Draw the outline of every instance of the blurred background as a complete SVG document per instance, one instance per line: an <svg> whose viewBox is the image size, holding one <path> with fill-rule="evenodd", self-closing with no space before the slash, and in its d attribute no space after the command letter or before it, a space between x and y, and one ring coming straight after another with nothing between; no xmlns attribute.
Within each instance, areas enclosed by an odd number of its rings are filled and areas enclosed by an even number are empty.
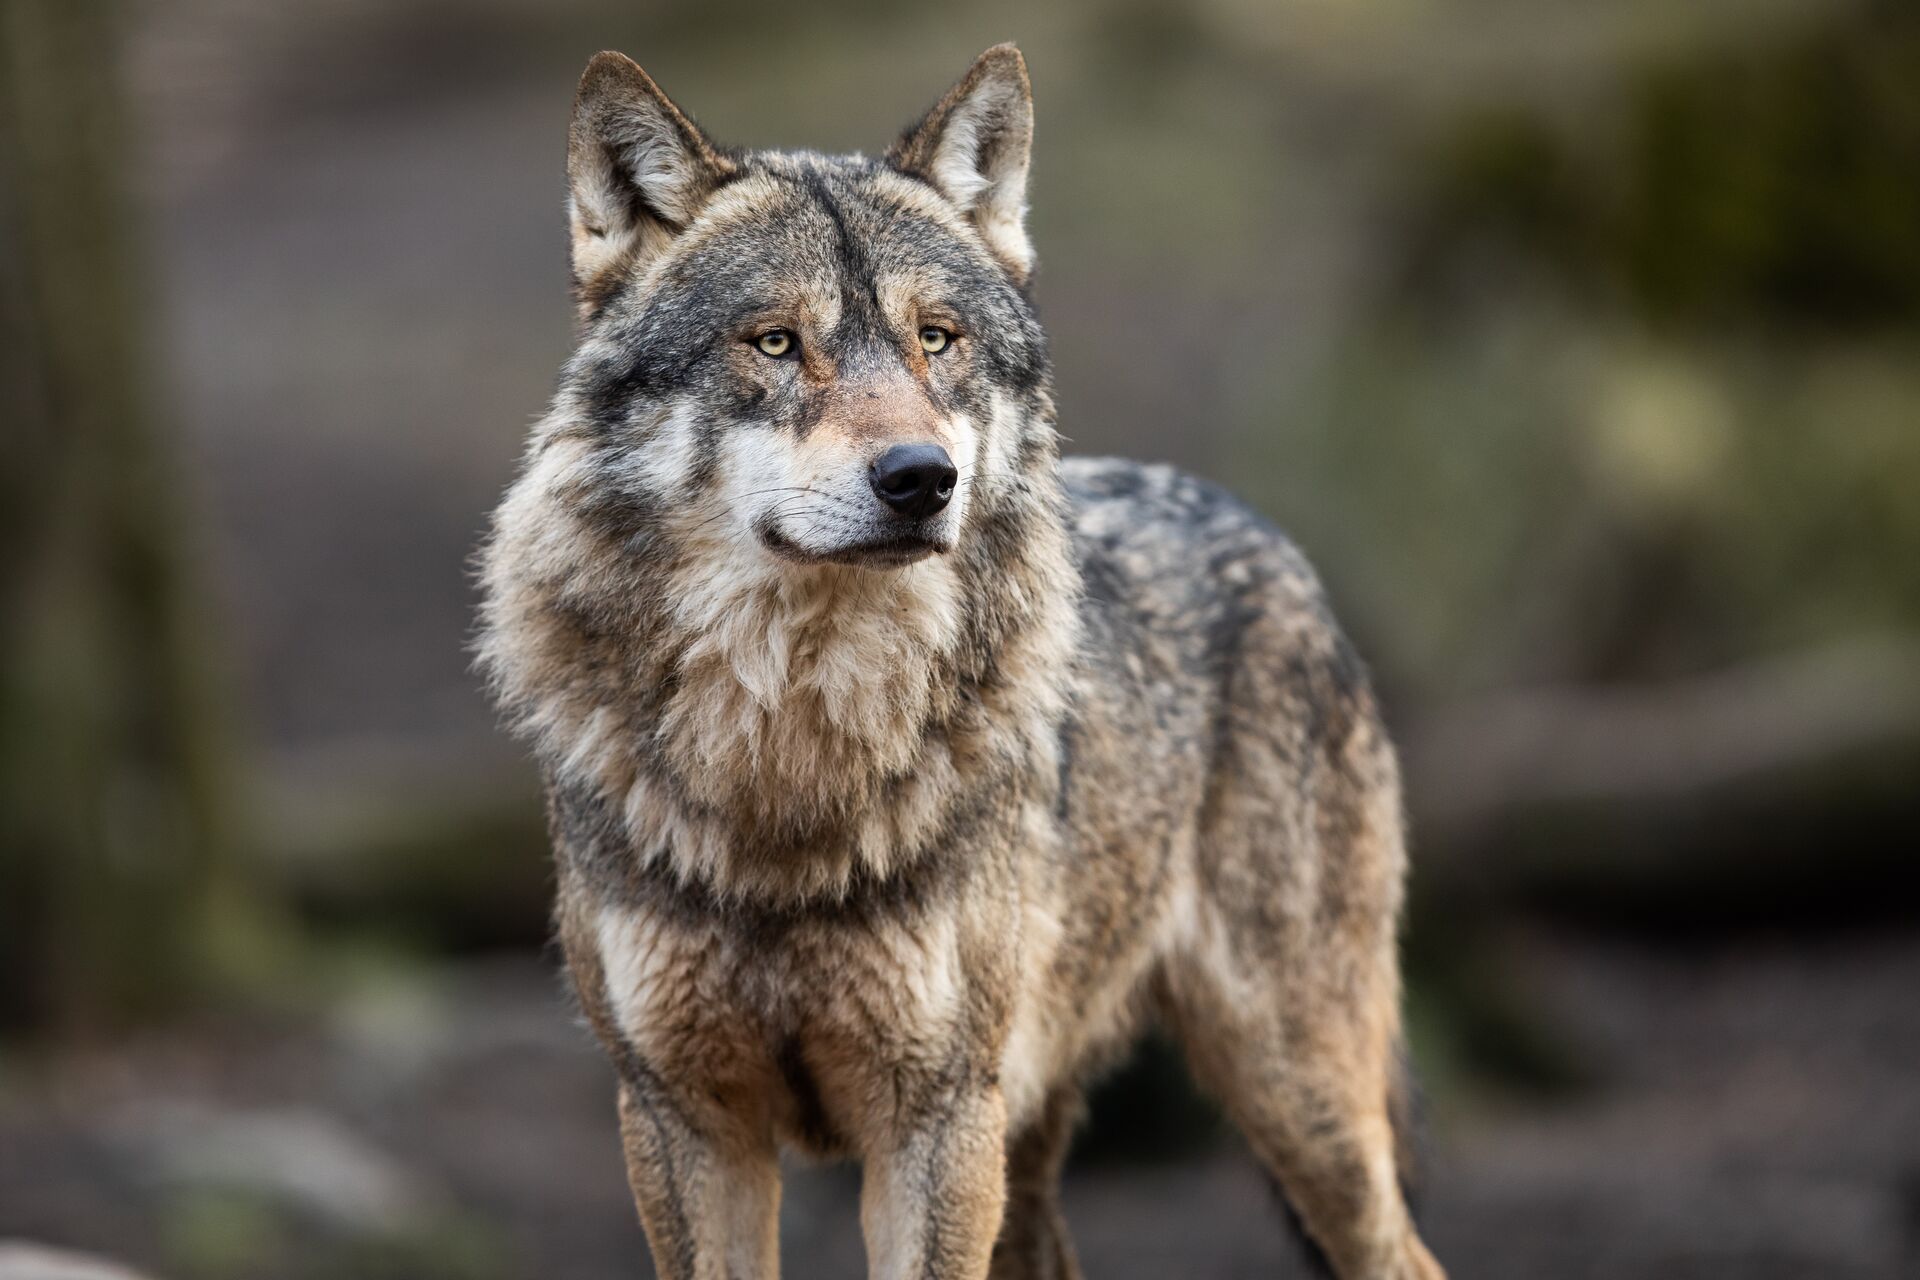
<svg viewBox="0 0 1920 1280"><path fill-rule="evenodd" d="M1458 1276L1895 1277L1920 1266L1920 7L1903 0L1178 0L672 7L646 0L0 0L0 1236L90 1251L168 1278L602 1279L647 1274L613 1132L611 1077L566 1003L547 941L548 867L534 777L469 673L470 553L570 342L562 218L564 125L577 74L598 48L631 52L723 142L876 152L992 42L1017 39L1031 62L1038 107L1032 219L1069 448L1172 460L1232 486L1289 529L1316 560L1382 688L1406 762L1417 865L1407 946L1413 1047L1430 1096L1429 1239ZM1068 1179L1067 1209L1094 1277L1285 1275L1292 1253L1259 1176L1159 1047L1102 1091ZM789 1275L860 1274L850 1171L795 1170L783 1219Z"/></svg>

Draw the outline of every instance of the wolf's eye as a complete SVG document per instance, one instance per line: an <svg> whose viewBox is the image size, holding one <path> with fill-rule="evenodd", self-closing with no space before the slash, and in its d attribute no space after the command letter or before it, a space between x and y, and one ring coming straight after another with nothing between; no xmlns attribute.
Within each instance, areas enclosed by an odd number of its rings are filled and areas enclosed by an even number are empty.
<svg viewBox="0 0 1920 1280"><path fill-rule="evenodd" d="M766 332L755 339L755 345L762 354L772 358L782 358L792 353L796 347L796 341L792 332L782 329L776 329Z"/></svg>
<svg viewBox="0 0 1920 1280"><path fill-rule="evenodd" d="M937 354L947 349L953 336L948 330L937 326L924 326L919 332L919 340L923 350L929 354Z"/></svg>

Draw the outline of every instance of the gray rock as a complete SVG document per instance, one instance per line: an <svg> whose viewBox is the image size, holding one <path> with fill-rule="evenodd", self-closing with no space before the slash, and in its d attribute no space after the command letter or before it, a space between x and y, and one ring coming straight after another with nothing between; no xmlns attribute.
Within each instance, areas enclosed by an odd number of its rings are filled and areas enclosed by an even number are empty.
<svg viewBox="0 0 1920 1280"><path fill-rule="evenodd" d="M20 1241L0 1240L0 1280L148 1280L148 1278L108 1260Z"/></svg>

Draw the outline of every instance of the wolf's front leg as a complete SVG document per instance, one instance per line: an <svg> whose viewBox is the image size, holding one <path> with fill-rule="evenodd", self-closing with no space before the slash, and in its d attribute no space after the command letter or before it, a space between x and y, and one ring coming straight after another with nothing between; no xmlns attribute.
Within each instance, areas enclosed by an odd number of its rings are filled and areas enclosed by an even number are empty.
<svg viewBox="0 0 1920 1280"><path fill-rule="evenodd" d="M1006 1197L1005 1105L997 1085L967 1087L932 1106L916 1109L911 1123L898 1128L882 1150L870 1153L864 1162L861 1214L872 1280L981 1280L987 1275Z"/></svg>
<svg viewBox="0 0 1920 1280"><path fill-rule="evenodd" d="M719 1135L699 1132L663 1093L645 1079L622 1082L619 1095L620 1126L629 1179L660 1280L777 1280L780 1180L776 1153L770 1142L749 1141L742 1135Z"/></svg>

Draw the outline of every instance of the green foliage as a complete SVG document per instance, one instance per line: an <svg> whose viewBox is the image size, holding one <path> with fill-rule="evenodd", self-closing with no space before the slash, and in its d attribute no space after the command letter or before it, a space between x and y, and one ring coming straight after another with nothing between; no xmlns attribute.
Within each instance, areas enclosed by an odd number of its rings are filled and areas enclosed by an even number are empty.
<svg viewBox="0 0 1920 1280"><path fill-rule="evenodd" d="M1645 678L1700 670L1801 643L1920 624L1920 579L1897 568L1920 558L1920 506L1910 499L1920 468L1920 347L1911 339L1812 344L1765 338L1659 342L1564 309L1526 311L1518 304L1493 316L1465 314L1444 332L1404 317L1351 335L1336 358L1300 385L1270 385L1246 416L1278 424L1242 442L1251 495L1282 518L1320 562L1348 618L1395 687L1451 696L1485 685L1551 679Z"/></svg>
<svg viewBox="0 0 1920 1280"><path fill-rule="evenodd" d="M1614 301L1659 324L1766 323L1800 330L1920 321L1920 65L1920 8L1893 0L1848 6L1762 40L1663 56L1628 76L1623 109L1562 118L1518 104L1496 105L1446 123L1430 153L1412 166L1404 284L1412 294L1441 300L1470 285L1492 245L1547 270L1578 294Z"/></svg>
<svg viewBox="0 0 1920 1280"><path fill-rule="evenodd" d="M1920 625L1920 578L1896 568L1920 558L1920 505L1911 500L1920 449L1920 8L1859 2L1807 11L1771 28L1626 55L1606 85L1542 94L1490 87L1419 126L1390 194L1381 291L1361 304L1326 358L1307 372L1250 381L1239 410L1247 487L1318 556L1357 629L1395 686L1431 696L1533 680L1626 680L1695 671L1820 638Z"/></svg>

